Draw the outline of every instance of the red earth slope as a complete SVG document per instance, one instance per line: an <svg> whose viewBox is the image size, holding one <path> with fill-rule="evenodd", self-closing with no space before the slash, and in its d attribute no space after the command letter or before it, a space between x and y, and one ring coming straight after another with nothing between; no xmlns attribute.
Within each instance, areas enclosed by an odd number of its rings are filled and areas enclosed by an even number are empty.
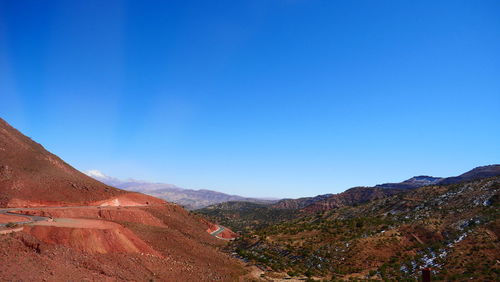
<svg viewBox="0 0 500 282"><path fill-rule="evenodd" d="M36 281L82 280L103 281L131 280L137 281L235 281L246 272L241 264L217 249L225 245L225 241L217 239L206 232L206 225L181 207L173 205L137 207L70 208L66 215L64 209L52 209L30 210L30 214L38 214L55 217L54 222L41 222L26 226L23 231L7 235L0 235L0 262L0 277L9 280Z"/></svg>
<svg viewBox="0 0 500 282"><path fill-rule="evenodd" d="M131 193L105 185L81 173L0 119L0 207L19 207L27 209L17 213L43 216L48 218L16 228L16 232L0 236L0 277L5 280L34 281L86 280L99 281L120 281L124 280L143 281L235 281L246 272L240 263L218 250L227 243L212 236L206 232L207 224L181 207L156 198L138 193ZM18 221L24 218L2 213L2 221Z"/></svg>
<svg viewBox="0 0 500 282"><path fill-rule="evenodd" d="M108 199L122 195L127 192L103 184L85 175L72 167L55 155L44 149L42 145L35 142L12 127L0 118L0 207L26 205L32 206L43 205L80 205Z"/></svg>

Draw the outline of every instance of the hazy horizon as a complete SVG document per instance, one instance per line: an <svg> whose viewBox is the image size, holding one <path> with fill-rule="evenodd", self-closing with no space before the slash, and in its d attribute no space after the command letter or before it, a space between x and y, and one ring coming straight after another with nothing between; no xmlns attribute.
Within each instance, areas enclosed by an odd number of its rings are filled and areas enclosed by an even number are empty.
<svg viewBox="0 0 500 282"><path fill-rule="evenodd" d="M0 1L0 117L81 171L96 169L119 179L131 178L171 184L192 189L205 189L249 197L294 198L341 192L351 187L402 181L417 175L456 176L478 166L500 163L500 36L499 1L449 1L408 2L380 1L286 1L216 2L56 1L45 3L34 1Z"/></svg>
<svg viewBox="0 0 500 282"><path fill-rule="evenodd" d="M216 187L206 188L200 187L196 188L190 187L184 187L177 185L174 183L152 181L145 179L137 179L132 177L126 178L120 178L109 175L97 169L89 169L91 170L80 171L85 174L95 179L99 180L104 179L108 179L119 182L123 183L130 182L150 184L159 184L172 186L172 188L178 188L183 189L200 191L201 190L205 190L217 192L220 192ZM313 197L321 194L306 194L302 196L294 197L263 197L259 195L245 194L232 194L227 192L221 192L223 193L230 195L252 198L261 199L277 200L284 199L296 198ZM399 183L414 177L423 176L446 178L449 177L454 177L467 172L470 170L459 173L455 175L438 176L434 175L414 175L405 179L399 180L391 180L385 183L374 183L364 187L372 187L380 184L393 183ZM324 194L335 194L343 192L351 188L357 187L361 187L361 185L354 185L356 186L349 187L339 188L337 192L322 193ZM483 166L496 165L500 165L495 163L496 164L488 164ZM105 181L106 184L110 185L110 183ZM471 170L475 168L471 168Z"/></svg>

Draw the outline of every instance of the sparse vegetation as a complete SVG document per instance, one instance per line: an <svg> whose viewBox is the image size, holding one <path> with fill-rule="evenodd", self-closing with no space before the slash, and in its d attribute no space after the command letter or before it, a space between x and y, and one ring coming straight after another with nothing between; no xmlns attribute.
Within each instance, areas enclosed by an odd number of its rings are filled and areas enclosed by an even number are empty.
<svg viewBox="0 0 500 282"><path fill-rule="evenodd" d="M239 256L265 267L274 272L281 272L289 276L324 277L330 279L342 279L348 277L354 277L389 280L411 281L419 277L421 267L432 267L435 280L492 279L500 272L495 263L498 259L499 241L493 234L498 234L500 222L498 217L500 177L444 186L430 186L355 206L340 208L314 214L294 214L292 219L272 217L268 222L265 214L271 210L258 209L213 211L229 226L240 219L245 219L239 222L242 236L230 244L227 250L236 252ZM251 220L261 216L257 224Z"/></svg>
<svg viewBox="0 0 500 282"><path fill-rule="evenodd" d="M5 226L8 228L15 228L19 225L18 224L11 222L7 223Z"/></svg>
<svg viewBox="0 0 500 282"><path fill-rule="evenodd" d="M261 229L271 225L293 219L300 213L296 210L288 209L273 209L270 204L265 204L246 202L226 202L197 210L196 210L199 214L203 214L219 224L230 227L234 232L247 233L257 229Z"/></svg>

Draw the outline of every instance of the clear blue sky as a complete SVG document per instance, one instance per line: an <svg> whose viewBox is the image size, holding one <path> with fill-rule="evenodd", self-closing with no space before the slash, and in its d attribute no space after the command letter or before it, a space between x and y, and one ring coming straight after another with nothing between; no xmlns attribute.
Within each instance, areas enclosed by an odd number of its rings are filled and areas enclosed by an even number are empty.
<svg viewBox="0 0 500 282"><path fill-rule="evenodd" d="M500 0L402 1L313 1L309 0L253 1L18 1L0 0L0 116L80 170L97 169L109 175L170 183L189 188L203 188L250 196L296 197L339 192L353 186L404 180L414 175L426 174L438 176L456 175L476 166L500 162Z"/></svg>

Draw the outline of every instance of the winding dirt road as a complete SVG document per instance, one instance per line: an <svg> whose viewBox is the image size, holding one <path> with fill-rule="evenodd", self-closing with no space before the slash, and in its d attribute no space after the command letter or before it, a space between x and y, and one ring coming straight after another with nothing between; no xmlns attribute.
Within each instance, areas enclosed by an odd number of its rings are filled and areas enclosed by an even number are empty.
<svg viewBox="0 0 500 282"><path fill-rule="evenodd" d="M28 218L31 220L25 221L12 221L12 223L14 223L18 225L21 225L28 224L40 221L47 221L51 218L47 217L37 216L24 214L14 213L10 211L24 210L25 209L9 208L7 209L0 209L0 214L3 214L17 217L22 218ZM0 226L5 226L9 223L0 223Z"/></svg>
<svg viewBox="0 0 500 282"><path fill-rule="evenodd" d="M210 233L212 235L216 237L218 237L216 236L225 230L225 228L223 226L217 225L218 229Z"/></svg>
<svg viewBox="0 0 500 282"><path fill-rule="evenodd" d="M47 209L70 209L93 208L107 208L111 206L75 206L49 207L39 206L41 207L23 208L4 208L0 209L0 214L4 214L6 215L13 216L21 218L29 218L29 221L10 221L6 223L0 223L0 227L5 226L10 222L14 223L18 225L22 225L29 224L41 221L48 221L51 219L48 217L39 216L17 213L14 211L34 210ZM130 207L151 206L149 205L119 205L121 206L116 206L117 208L124 207Z"/></svg>

